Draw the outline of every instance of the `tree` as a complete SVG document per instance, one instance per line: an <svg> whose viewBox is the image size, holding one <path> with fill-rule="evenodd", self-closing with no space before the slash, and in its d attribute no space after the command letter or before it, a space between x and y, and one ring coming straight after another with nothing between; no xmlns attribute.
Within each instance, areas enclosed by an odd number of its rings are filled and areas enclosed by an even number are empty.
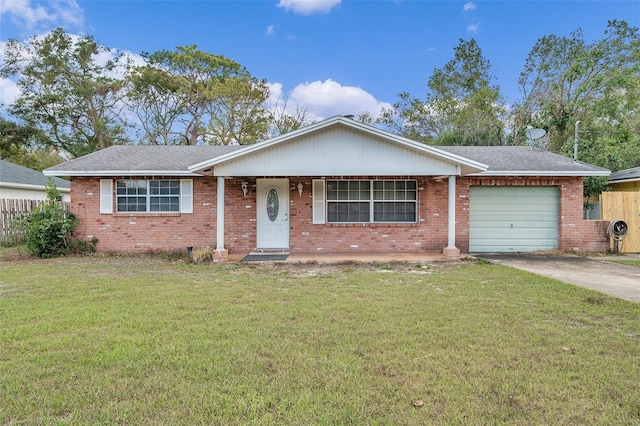
<svg viewBox="0 0 640 426"><path fill-rule="evenodd" d="M265 80L259 81L251 77L243 76L239 77L226 79L214 88L215 100L206 109L208 116L208 122L205 130L207 134L206 138L214 144L220 144L225 145L234 144L247 145L267 138L268 132L268 115L264 105L269 97L269 90Z"/></svg>
<svg viewBox="0 0 640 426"><path fill-rule="evenodd" d="M269 92L265 82L254 78L245 68L228 58L198 50L196 45L177 47L175 51L165 50L143 55L148 63L144 66L132 68L133 87L130 93L132 108L141 120L148 142L158 144L181 143L191 145L201 143L222 144L235 143L244 144L253 143L266 136L267 126L263 104L268 97Z"/></svg>
<svg viewBox="0 0 640 426"><path fill-rule="evenodd" d="M383 108L380 117L375 121L379 124L383 124L389 131L413 140L428 144L432 144L434 140L443 130L443 126L440 119L441 117L424 101L411 95L407 92L403 92L398 95L399 101L395 103L391 109Z"/></svg>
<svg viewBox="0 0 640 426"><path fill-rule="evenodd" d="M113 76L126 60L122 54L100 45L89 35L77 38L58 28L43 38L31 37L26 45L13 41L7 44L4 52L7 66L3 67L3 76L18 75L19 98L7 109L12 115L22 121L25 127L36 129L46 138L47 145L68 152L71 156L76 157L116 144L124 143L127 139L125 133L126 124L121 114L125 92L123 79ZM102 63L102 57L112 57Z"/></svg>
<svg viewBox="0 0 640 426"><path fill-rule="evenodd" d="M267 109L268 119L269 124L268 137L274 137L288 133L308 124L309 124L308 111L307 109L298 105L291 111L288 107L289 99L279 99Z"/></svg>
<svg viewBox="0 0 640 426"><path fill-rule="evenodd" d="M0 159L36 170L42 170L48 167L61 163L63 160L56 150L42 144L42 136L37 130L21 126L14 122L0 117Z"/></svg>
<svg viewBox="0 0 640 426"><path fill-rule="evenodd" d="M164 73L151 67L135 67L130 76L132 84L128 96L128 103L130 110L134 112L142 128L142 141L154 145L169 145L180 144L186 142L186 137L173 128L184 113L184 109L180 103L180 99L177 93L178 87L166 81Z"/></svg>
<svg viewBox="0 0 640 426"><path fill-rule="evenodd" d="M562 148L573 136L575 121L581 121L586 124L608 123L622 131L620 125L634 120L632 116L640 112L638 101L640 97L640 41L637 28L633 28L623 21L609 21L602 39L589 44L585 42L580 28L567 38L554 35L544 36L537 41L527 58L519 79L519 83L523 98L515 110L517 127L513 129L515 138L522 138L522 129L529 124L547 129L551 140L551 150L562 152Z"/></svg>
<svg viewBox="0 0 640 426"><path fill-rule="evenodd" d="M405 93L399 95L400 101L394 105L393 110L384 110L380 122L388 126L391 130L413 139L434 144L489 145L503 144L503 124L502 117L505 111L499 88L492 84L491 66L490 61L486 59L476 41L472 39L468 41L461 40L454 50L454 58L445 64L443 68L436 68L428 81L429 91L424 101Z"/></svg>

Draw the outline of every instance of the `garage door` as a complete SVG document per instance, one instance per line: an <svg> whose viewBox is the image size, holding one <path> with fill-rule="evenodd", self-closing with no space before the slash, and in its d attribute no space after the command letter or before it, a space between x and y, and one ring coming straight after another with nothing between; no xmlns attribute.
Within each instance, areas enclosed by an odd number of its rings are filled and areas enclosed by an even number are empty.
<svg viewBox="0 0 640 426"><path fill-rule="evenodd" d="M539 250L548 250L557 248L558 242L558 189L554 187L470 187L470 196L469 251L478 253L497 252L529 252Z"/></svg>

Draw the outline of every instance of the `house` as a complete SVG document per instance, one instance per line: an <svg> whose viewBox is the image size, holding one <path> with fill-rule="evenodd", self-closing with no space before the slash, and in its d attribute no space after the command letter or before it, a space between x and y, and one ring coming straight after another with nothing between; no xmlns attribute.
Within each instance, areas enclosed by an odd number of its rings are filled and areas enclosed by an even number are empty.
<svg viewBox="0 0 640 426"><path fill-rule="evenodd" d="M612 187L613 191L640 191L640 167L630 168L631 169L622 170L612 174L609 180L609 185Z"/></svg>
<svg viewBox="0 0 640 426"><path fill-rule="evenodd" d="M48 176L71 176L71 210L80 219L79 236L99 238L99 252L135 252L210 247L221 261L231 253L260 251L321 252L329 253L352 252L442 252L447 258L456 259L461 252L516 252L556 249L607 250L606 222L582 220L583 176L606 176L607 170L550 153L523 147L432 147L384 131L340 115L278 137L247 146L115 146L45 170Z"/></svg>
<svg viewBox="0 0 640 426"><path fill-rule="evenodd" d="M0 159L0 197L1 199L47 200L46 188L48 181L48 177L41 172L25 167L14 164ZM62 201L70 202L70 181L53 176L53 180L58 190L62 196Z"/></svg>

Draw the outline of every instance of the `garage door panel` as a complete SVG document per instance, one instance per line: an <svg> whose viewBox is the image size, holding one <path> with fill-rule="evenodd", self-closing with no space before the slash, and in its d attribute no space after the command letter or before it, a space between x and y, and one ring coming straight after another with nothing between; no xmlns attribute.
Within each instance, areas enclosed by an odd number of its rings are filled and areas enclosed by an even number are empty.
<svg viewBox="0 0 640 426"><path fill-rule="evenodd" d="M536 242L536 249L531 249L531 243L526 243L518 244L513 242L497 240L494 245L484 244L476 244L474 252L477 253L493 253L516 252L528 252L540 250L552 250L558 247L556 241L551 242L546 242L540 241Z"/></svg>
<svg viewBox="0 0 640 426"><path fill-rule="evenodd" d="M473 219L483 221L496 221L496 213L500 213L500 218L504 219L504 222L515 223L540 222L555 223L557 220L555 210L539 210L535 212L535 216L532 215L533 212L523 211L511 211L507 209L501 209L501 212L490 211L475 212Z"/></svg>
<svg viewBox="0 0 640 426"><path fill-rule="evenodd" d="M470 187L469 218L469 236L470 252L505 252L547 250L557 248L558 230L558 192L556 187Z"/></svg>
<svg viewBox="0 0 640 426"><path fill-rule="evenodd" d="M482 239L487 239L491 238L496 239L527 239L534 240L537 238L557 238L555 231L543 227L537 228L506 228L492 227L490 228L485 228L474 232L473 238L477 240Z"/></svg>

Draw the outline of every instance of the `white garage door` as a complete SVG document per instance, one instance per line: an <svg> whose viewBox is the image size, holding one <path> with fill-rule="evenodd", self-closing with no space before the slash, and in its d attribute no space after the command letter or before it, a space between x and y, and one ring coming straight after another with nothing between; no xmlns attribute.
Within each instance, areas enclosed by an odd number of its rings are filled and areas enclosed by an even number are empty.
<svg viewBox="0 0 640 426"><path fill-rule="evenodd" d="M558 245L558 189L554 187L470 187L470 194L469 251L477 253L498 252L526 252L555 249Z"/></svg>

